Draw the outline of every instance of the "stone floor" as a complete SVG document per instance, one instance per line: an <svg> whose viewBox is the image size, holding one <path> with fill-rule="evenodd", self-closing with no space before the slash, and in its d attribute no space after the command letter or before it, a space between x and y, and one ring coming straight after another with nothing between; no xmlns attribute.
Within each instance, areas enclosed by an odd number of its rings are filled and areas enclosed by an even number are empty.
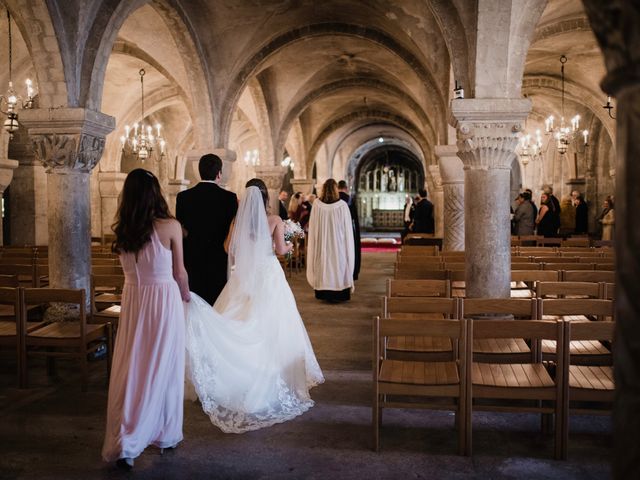
<svg viewBox="0 0 640 480"><path fill-rule="evenodd" d="M364 254L362 274L352 301L343 305L330 305L317 302L302 273L292 275L291 284L327 381L312 392L317 404L311 411L293 421L266 429L241 435L224 434L212 426L196 403L185 404L185 441L175 450L161 456L157 449L150 448L138 459L133 472L125 473L99 460L104 429L106 397L104 362L92 364L92 383L88 393L81 393L75 372L63 364L59 366L58 379L44 376L44 364L32 364L32 389L21 391L14 387L14 365L4 360L0 367L0 479L223 479L397 479L420 478L455 479L604 479L610 477L610 421L601 417L583 417L571 422L570 461L552 461L552 438L539 433L539 418L534 415L478 413L474 415L474 457L457 457L453 418L448 412L385 411L381 453L370 451L370 366L371 318L378 311L385 278L391 274L394 255L389 253Z"/></svg>

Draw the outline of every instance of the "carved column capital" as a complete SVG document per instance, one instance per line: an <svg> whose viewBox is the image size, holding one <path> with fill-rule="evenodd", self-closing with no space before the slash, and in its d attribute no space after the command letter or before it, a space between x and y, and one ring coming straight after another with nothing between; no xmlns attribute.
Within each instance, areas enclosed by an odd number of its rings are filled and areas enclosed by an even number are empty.
<svg viewBox="0 0 640 480"><path fill-rule="evenodd" d="M470 99L466 100L453 100L451 104L451 115L450 122L456 128L457 138L458 155L463 162L465 169L477 169L481 170L498 169L510 169L525 121L531 108L531 101L527 99Z"/></svg>
<svg viewBox="0 0 640 480"><path fill-rule="evenodd" d="M256 166L255 168L256 176L264 181L266 185L269 190L279 190L282 186L283 181L287 171L287 167L275 166Z"/></svg>
<svg viewBox="0 0 640 480"><path fill-rule="evenodd" d="M291 179L291 183L295 192L301 192L304 194L309 194L313 192L314 184L315 183L313 179Z"/></svg>
<svg viewBox="0 0 640 480"><path fill-rule="evenodd" d="M115 129L115 119L102 113L81 108L63 108L61 109L43 109L25 110L21 115L21 123L26 127L33 146L36 159L46 167L48 172L60 170L67 170L88 173L96 166L102 156L104 149L106 135Z"/></svg>
<svg viewBox="0 0 640 480"><path fill-rule="evenodd" d="M50 134L35 134L31 136L36 159L44 165L49 172L59 169L65 169L88 173L96 166L102 156L104 150L105 138L86 134L62 134L52 133Z"/></svg>

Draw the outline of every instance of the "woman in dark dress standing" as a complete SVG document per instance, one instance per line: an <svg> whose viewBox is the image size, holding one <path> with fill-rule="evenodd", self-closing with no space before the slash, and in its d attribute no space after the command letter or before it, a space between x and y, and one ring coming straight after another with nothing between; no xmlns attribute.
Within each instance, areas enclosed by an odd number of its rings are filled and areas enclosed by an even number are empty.
<svg viewBox="0 0 640 480"><path fill-rule="evenodd" d="M555 237L557 232L557 227L555 219L555 207L553 202L552 202L547 194L543 193L541 196L541 205L535 222L537 227L537 234L546 237Z"/></svg>

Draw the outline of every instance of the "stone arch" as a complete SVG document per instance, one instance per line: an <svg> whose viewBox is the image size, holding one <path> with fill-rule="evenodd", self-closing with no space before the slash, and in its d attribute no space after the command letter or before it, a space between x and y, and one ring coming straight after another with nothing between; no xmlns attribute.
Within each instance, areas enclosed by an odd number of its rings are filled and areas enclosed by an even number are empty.
<svg viewBox="0 0 640 480"><path fill-rule="evenodd" d="M431 119L425 113L415 100L408 94L399 88L386 82L371 78L346 78L330 83L310 92L306 95L298 100L289 110L281 124L276 143L276 152L280 151L291 125L313 101L331 93L345 89L361 87L371 88L377 90L390 94L406 102L411 109L420 119L423 125L428 129L429 139L434 143L437 135Z"/></svg>
<svg viewBox="0 0 640 480"><path fill-rule="evenodd" d="M257 78L252 78L247 84L247 88L254 104L257 116L258 125L256 126L259 133L261 148L264 154L264 158L267 159L267 164L272 165L276 165L277 160L276 155L279 154L279 150L274 150L273 137L273 131L271 127L271 123L268 109L262 85Z"/></svg>
<svg viewBox="0 0 640 480"><path fill-rule="evenodd" d="M447 48L451 62L455 78L464 89L470 92L474 86L475 68L473 61L475 57L475 37L468 38L463 18L452 0L432 0L427 3L433 14L439 26ZM468 13L473 16L477 16L477 1L473 5L475 8Z"/></svg>
<svg viewBox="0 0 640 480"><path fill-rule="evenodd" d="M60 48L59 42L50 12L44 0L4 0L4 4L10 12L24 40L32 60L36 75L38 91L38 103L41 108L54 108L71 104L68 82Z"/></svg>
<svg viewBox="0 0 640 480"><path fill-rule="evenodd" d="M575 17L577 18L563 19L559 21L547 24L538 28L532 42L533 43L549 38L569 33L584 31L592 32L592 30L588 20L586 17Z"/></svg>
<svg viewBox="0 0 640 480"><path fill-rule="evenodd" d="M284 145L292 158L294 159L294 178L299 179L306 179L307 175L305 149L304 137L301 125L299 119L296 119L290 129Z"/></svg>
<svg viewBox="0 0 640 480"><path fill-rule="evenodd" d="M211 105L211 101L200 49L192 32L189 28L190 23L174 0L134 0L130 2L121 2L114 0L102 4L90 33L81 66L78 91L78 103L97 110L101 101L107 63L113 48L117 34L128 17L137 9L148 3L159 15L165 23L184 62L188 64L192 73L189 77L191 92L190 105L197 99L197 105ZM191 109L193 118L195 140L197 145L204 147L211 146L213 142L209 140L213 132L213 113L211 108Z"/></svg>
<svg viewBox="0 0 640 480"><path fill-rule="evenodd" d="M308 176L310 176L316 160L316 155L322 144L328 137L331 134L340 128L353 122L361 120L386 122L396 126L408 132L418 143L423 152L424 157L428 159L428 143L418 128L411 122L404 117L387 111L377 110L359 110L342 116L331 121L322 128L311 147L308 155L309 163L307 167Z"/></svg>
<svg viewBox="0 0 640 480"><path fill-rule="evenodd" d="M436 115L440 117L445 110L445 101L444 96L430 71L425 67L414 53L384 32L370 27L341 23L323 23L309 25L292 30L280 35L264 46L247 61L233 79L222 102L221 135L221 139L226 141L233 108L249 79L266 60L292 43L316 36L331 35L352 36L365 39L384 47L407 63L424 82L424 86L431 95Z"/></svg>

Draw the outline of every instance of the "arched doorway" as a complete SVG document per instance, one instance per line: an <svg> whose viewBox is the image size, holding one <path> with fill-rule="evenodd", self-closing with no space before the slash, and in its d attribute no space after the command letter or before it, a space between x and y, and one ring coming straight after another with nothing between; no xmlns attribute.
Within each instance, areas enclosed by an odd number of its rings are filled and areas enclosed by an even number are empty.
<svg viewBox="0 0 640 480"><path fill-rule="evenodd" d="M415 196L420 188L425 186L425 175L423 166L419 159L409 150L397 145L382 145L365 153L357 164L353 183L358 204L360 226L365 229L378 230L399 230L403 228L403 215L406 198Z"/></svg>

